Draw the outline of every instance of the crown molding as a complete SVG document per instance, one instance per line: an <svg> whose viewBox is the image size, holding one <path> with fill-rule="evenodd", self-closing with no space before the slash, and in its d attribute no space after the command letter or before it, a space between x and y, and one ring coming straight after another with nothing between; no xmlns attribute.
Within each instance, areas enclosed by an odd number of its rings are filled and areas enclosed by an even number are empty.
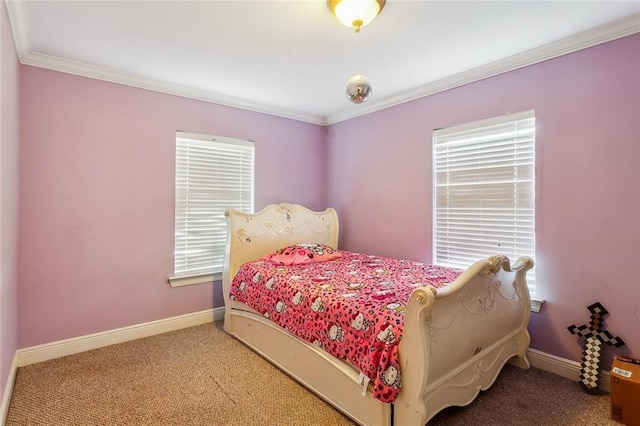
<svg viewBox="0 0 640 426"><path fill-rule="evenodd" d="M48 69L85 77L134 87L182 97L245 110L272 115L284 118L326 126L325 118L299 111L289 110L275 106L232 97L204 90L133 74L62 58L52 56L36 52L31 52L21 59L21 64Z"/></svg>
<svg viewBox="0 0 640 426"><path fill-rule="evenodd" d="M28 35L28 25L24 8L27 0L5 0L6 7L18 57L21 64L28 65L129 86L187 98L246 110L325 126L327 124L324 117L274 106L231 97L208 91L185 86L147 77L124 72L32 51Z"/></svg>
<svg viewBox="0 0 640 426"><path fill-rule="evenodd" d="M340 113L328 116L326 120L329 125L374 112L471 83L528 66L611 41L640 32L640 13L638 13L607 24L522 53L442 79L424 85L378 102L367 105L355 111Z"/></svg>
<svg viewBox="0 0 640 426"><path fill-rule="evenodd" d="M324 126L331 125L454 88L561 56L640 32L640 12L627 17L538 48L430 83L418 87L367 105L359 105L357 109L352 109L325 116L286 109L271 105L259 103L159 80L31 51L24 8L24 0L5 0L19 61L23 64L144 89L231 107Z"/></svg>
<svg viewBox="0 0 640 426"><path fill-rule="evenodd" d="M15 46L19 61L22 62L22 58L30 51L30 47L28 35L28 29L25 11L24 10L24 0L5 0L3 3L5 4L11 28Z"/></svg>

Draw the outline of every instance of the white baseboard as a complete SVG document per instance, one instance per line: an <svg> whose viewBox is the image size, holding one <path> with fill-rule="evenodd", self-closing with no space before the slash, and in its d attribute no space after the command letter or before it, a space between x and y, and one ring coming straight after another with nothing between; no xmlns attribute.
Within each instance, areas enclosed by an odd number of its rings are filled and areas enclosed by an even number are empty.
<svg viewBox="0 0 640 426"><path fill-rule="evenodd" d="M577 382L580 381L580 373L581 365L577 362L549 354L533 349L528 349L528 357L532 367L538 368L542 370L550 372ZM609 371L602 370L600 376L599 388L608 393L610 392L610 378Z"/></svg>
<svg viewBox="0 0 640 426"><path fill-rule="evenodd" d="M107 331L35 346L17 350L17 362L19 367L95 349L163 333L219 320L224 317L224 308L216 308L169 318Z"/></svg>
<svg viewBox="0 0 640 426"><path fill-rule="evenodd" d="M215 308L207 310L165 319L78 337L17 350L14 357L9 376L7 380L0 410L0 424L4 425L12 392L14 381L18 367L70 355L111 345L206 323L224 319L224 308ZM532 349L528 349L528 356L531 366L579 382L580 363ZM606 392L610 392L609 371L601 371L600 388Z"/></svg>
<svg viewBox="0 0 640 426"><path fill-rule="evenodd" d="M0 425L5 425L6 420L8 412L9 404L11 399L13 387L14 384L18 366L17 355L17 351L14 355L5 387L2 398L2 402L0 408Z"/></svg>

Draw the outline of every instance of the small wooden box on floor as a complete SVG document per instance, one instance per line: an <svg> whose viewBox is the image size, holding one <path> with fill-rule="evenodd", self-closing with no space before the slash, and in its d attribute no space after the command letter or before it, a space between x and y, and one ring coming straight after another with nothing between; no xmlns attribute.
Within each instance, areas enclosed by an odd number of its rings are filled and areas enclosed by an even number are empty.
<svg viewBox="0 0 640 426"><path fill-rule="evenodd" d="M614 420L630 426L640 426L640 361L624 357L615 356L610 373L611 418Z"/></svg>

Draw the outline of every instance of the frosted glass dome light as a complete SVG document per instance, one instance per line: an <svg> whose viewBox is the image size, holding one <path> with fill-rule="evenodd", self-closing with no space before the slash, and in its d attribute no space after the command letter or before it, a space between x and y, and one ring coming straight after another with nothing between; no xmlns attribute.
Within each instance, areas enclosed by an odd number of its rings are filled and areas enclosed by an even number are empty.
<svg viewBox="0 0 640 426"><path fill-rule="evenodd" d="M381 11L385 4L386 0L328 0L328 4L330 9L340 22L349 27L354 28L356 33L364 26L372 22Z"/></svg>

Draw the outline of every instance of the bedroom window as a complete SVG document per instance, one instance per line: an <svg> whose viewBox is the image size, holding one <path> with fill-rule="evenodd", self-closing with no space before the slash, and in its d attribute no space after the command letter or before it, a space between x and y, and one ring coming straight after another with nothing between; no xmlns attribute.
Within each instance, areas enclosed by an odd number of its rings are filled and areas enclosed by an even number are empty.
<svg viewBox="0 0 640 426"><path fill-rule="evenodd" d="M535 122L534 111L527 111L449 128L436 130L433 139L434 181L434 263L466 269L473 261L497 254L507 255L513 263L519 256L526 255L535 259ZM531 296L535 291L535 268L526 275Z"/></svg>
<svg viewBox="0 0 640 426"><path fill-rule="evenodd" d="M175 229L174 274L169 280L172 287L210 282L221 279L226 239L226 221L224 213L227 208L235 208L247 212L253 212L254 204L254 143L250 141L180 132L176 132L175 205Z"/></svg>

